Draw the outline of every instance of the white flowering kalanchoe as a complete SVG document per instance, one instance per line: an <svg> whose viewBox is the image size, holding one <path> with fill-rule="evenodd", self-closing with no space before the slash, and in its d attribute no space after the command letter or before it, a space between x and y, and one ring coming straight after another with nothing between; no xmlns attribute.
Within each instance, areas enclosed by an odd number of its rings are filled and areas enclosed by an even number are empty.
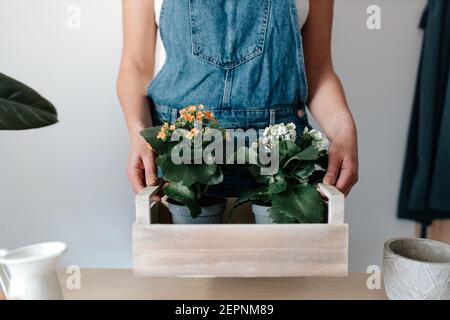
<svg viewBox="0 0 450 320"><path fill-rule="evenodd" d="M329 146L329 140L319 131L315 129L311 130L307 129L306 127L302 135L308 135L311 137L312 141L312 146L318 150L319 152L322 151L327 151Z"/></svg>
<svg viewBox="0 0 450 320"><path fill-rule="evenodd" d="M263 135L258 141L260 145L261 145L265 152L269 152L281 141L296 141L296 125L293 123L288 123L286 126L284 123L273 125L268 127L264 129ZM252 147L256 149L258 147L258 143L254 143Z"/></svg>

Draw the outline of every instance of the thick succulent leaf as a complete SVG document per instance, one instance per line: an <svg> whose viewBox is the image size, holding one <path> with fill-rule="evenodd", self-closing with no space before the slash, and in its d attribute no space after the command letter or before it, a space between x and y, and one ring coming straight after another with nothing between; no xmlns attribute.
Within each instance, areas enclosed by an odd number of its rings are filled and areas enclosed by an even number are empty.
<svg viewBox="0 0 450 320"><path fill-rule="evenodd" d="M282 141L279 146L280 158L280 163L284 163L288 160L293 157L297 154L301 152L301 148L295 143L291 141Z"/></svg>
<svg viewBox="0 0 450 320"><path fill-rule="evenodd" d="M162 141L162 140L157 138L158 134L161 130L161 126L154 126L156 127L151 127L144 130L140 133L143 138L147 141L155 152L159 154L170 153L173 147L177 145L178 143L179 142L166 141Z"/></svg>
<svg viewBox="0 0 450 320"><path fill-rule="evenodd" d="M269 181L268 192L270 194L276 194L285 191L288 185L287 183L281 175L277 175L271 181L270 183Z"/></svg>
<svg viewBox="0 0 450 320"><path fill-rule="evenodd" d="M326 151L321 151L319 157L315 163L317 165L322 168L322 169L327 170L328 164L328 152Z"/></svg>
<svg viewBox="0 0 450 320"><path fill-rule="evenodd" d="M308 163L303 166L300 166L300 168L298 168L294 174L295 176L303 181L307 181L310 176L314 173L315 169L315 164L313 163Z"/></svg>
<svg viewBox="0 0 450 320"><path fill-rule="evenodd" d="M154 126L141 131L141 136L157 151L158 151L156 147L157 147L158 144L163 144L163 142L157 138L157 136L161 129L161 126Z"/></svg>
<svg viewBox="0 0 450 320"><path fill-rule="evenodd" d="M183 182L186 186L190 186L195 182L207 185L217 184L223 181L223 177L222 172L219 166L215 164L210 165L206 164L191 165L189 164L174 164L171 159L170 154L160 154L157 159L157 164L161 169L163 173L163 177L166 181L173 182Z"/></svg>
<svg viewBox="0 0 450 320"><path fill-rule="evenodd" d="M160 154L157 158L156 162L158 166L162 171L163 176L164 180L168 181L172 183L179 182L183 182L187 186L192 185L195 181L191 173L187 170L185 170L185 165L177 165L173 163L170 157L170 154Z"/></svg>
<svg viewBox="0 0 450 320"><path fill-rule="evenodd" d="M164 189L164 194L168 196L169 198L177 201L182 203L188 207L190 211L192 217L194 218L198 217L201 213L201 207L200 202L197 197L195 192L193 186L186 186L181 183L169 183L171 184Z"/></svg>
<svg viewBox="0 0 450 320"><path fill-rule="evenodd" d="M260 166L256 165L250 165L248 168L248 170L253 178L255 179L255 181L261 184L265 184L269 182L271 180L273 180L273 176L271 175L265 175L261 174L262 171Z"/></svg>
<svg viewBox="0 0 450 320"><path fill-rule="evenodd" d="M233 209L234 209L246 203L251 202L259 201L260 202L265 202L270 201L270 193L269 193L267 188L263 186L255 188L246 190L241 193L238 198L233 207Z"/></svg>
<svg viewBox="0 0 450 320"><path fill-rule="evenodd" d="M277 208L273 208L272 206L269 210L270 217L272 218L273 222L274 222L278 224L292 224L297 223L296 219L294 217L286 215L285 213L277 210Z"/></svg>
<svg viewBox="0 0 450 320"><path fill-rule="evenodd" d="M0 130L20 130L36 128L47 126L58 122L56 109L52 104L38 93L24 84L17 81L5 75L0 73Z"/></svg>
<svg viewBox="0 0 450 320"><path fill-rule="evenodd" d="M191 174L195 182L207 185L213 184L217 184L223 181L223 177L220 170L219 172L217 168L218 166L214 164L210 165L206 164L201 164L197 165L181 165L186 168L184 169Z"/></svg>
<svg viewBox="0 0 450 320"><path fill-rule="evenodd" d="M281 193L273 195L272 200L273 218L275 222L286 220L283 216L288 218L292 218L301 223L319 223L323 221L324 205L319 192L315 188L314 186L306 185L296 185L294 186L289 186L287 190Z"/></svg>
<svg viewBox="0 0 450 320"><path fill-rule="evenodd" d="M316 148L312 147L314 146L310 146L305 149L289 158L284 164L283 167L284 168L294 161L311 161L316 160L318 159L320 154L319 153Z"/></svg>

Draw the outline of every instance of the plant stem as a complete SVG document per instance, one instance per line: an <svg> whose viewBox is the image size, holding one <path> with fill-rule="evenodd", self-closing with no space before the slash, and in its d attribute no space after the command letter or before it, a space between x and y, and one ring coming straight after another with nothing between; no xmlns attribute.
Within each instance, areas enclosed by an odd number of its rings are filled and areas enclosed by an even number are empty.
<svg viewBox="0 0 450 320"><path fill-rule="evenodd" d="M202 199L202 194L201 185L198 183L195 184L197 194L197 198L199 201L200 203Z"/></svg>

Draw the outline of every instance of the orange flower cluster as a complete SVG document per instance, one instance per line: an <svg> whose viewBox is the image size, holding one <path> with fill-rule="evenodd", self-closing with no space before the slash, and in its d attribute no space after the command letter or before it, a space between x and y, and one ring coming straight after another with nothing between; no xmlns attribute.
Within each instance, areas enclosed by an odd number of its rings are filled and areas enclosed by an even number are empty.
<svg viewBox="0 0 450 320"><path fill-rule="evenodd" d="M210 121L214 120L213 114L209 111L204 111L204 106L202 105L198 105L200 106L190 106L180 110L180 118L184 120L188 123L190 123L195 121L199 121L203 122L205 120Z"/></svg>
<svg viewBox="0 0 450 320"><path fill-rule="evenodd" d="M189 139L192 139L198 135L202 131L202 134L206 128L217 128L218 124L217 120L213 116L212 112L206 111L203 105L196 106L192 105L180 110L180 115L174 124L169 125L168 123L164 123L157 137L159 139L165 141L169 140L170 137L173 132L178 129L183 129L187 131L186 137ZM201 131L197 128L201 127L202 129Z"/></svg>

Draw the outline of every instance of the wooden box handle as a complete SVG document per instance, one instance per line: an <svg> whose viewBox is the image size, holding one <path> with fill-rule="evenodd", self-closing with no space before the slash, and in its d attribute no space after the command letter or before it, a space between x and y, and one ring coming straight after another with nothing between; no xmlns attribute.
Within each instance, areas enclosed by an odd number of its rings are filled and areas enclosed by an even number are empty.
<svg viewBox="0 0 450 320"><path fill-rule="evenodd" d="M321 183L318 186L319 190L328 200L328 224L344 224L345 212L345 196L338 189L333 186L328 185Z"/></svg>
<svg viewBox="0 0 450 320"><path fill-rule="evenodd" d="M157 203L150 199L160 191L161 185L156 186L149 186L136 195L135 199L136 211L136 223L139 224L147 225L151 224L151 218L152 211L156 211L157 207Z"/></svg>

